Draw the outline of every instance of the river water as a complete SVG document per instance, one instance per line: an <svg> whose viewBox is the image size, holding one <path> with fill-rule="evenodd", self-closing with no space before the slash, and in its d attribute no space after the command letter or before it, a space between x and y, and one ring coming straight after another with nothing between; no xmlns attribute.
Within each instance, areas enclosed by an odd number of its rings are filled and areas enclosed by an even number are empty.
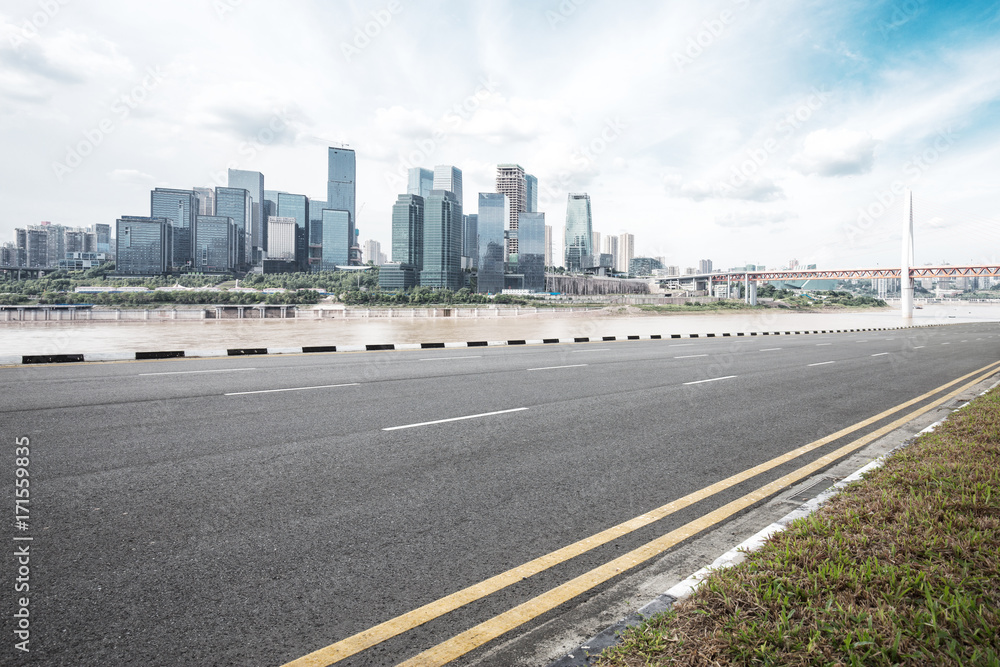
<svg viewBox="0 0 1000 667"><path fill-rule="evenodd" d="M243 347L292 348L303 346L438 342L614 336L722 333L897 327L904 324L898 309L875 310L807 313L774 310L704 314L620 315L597 311L585 313L544 313L506 318L484 319L431 318L421 319L295 319L111 322L0 322L0 355L106 353L163 350L204 350ZM930 304L914 312L913 325L967 322L1000 321L1000 305L958 303Z"/></svg>

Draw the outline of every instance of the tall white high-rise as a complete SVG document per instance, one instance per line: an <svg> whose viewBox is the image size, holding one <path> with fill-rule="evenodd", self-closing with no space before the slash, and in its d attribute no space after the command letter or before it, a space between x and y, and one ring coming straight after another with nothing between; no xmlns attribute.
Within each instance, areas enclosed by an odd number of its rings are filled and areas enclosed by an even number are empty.
<svg viewBox="0 0 1000 667"><path fill-rule="evenodd" d="M363 254L362 259L365 264L372 261L375 265L379 266L387 262L384 260L386 259L381 250L381 243L375 240L370 239L363 242Z"/></svg>
<svg viewBox="0 0 1000 667"><path fill-rule="evenodd" d="M617 262L618 254L618 237L616 236L610 235L603 238L601 250L601 253L606 254L610 254ZM615 268L621 270L619 267L615 266Z"/></svg>
<svg viewBox="0 0 1000 667"><path fill-rule="evenodd" d="M452 192L460 205L463 205L463 179L461 169L450 165L438 165L434 167L433 184L433 190L442 190Z"/></svg>
<svg viewBox="0 0 1000 667"><path fill-rule="evenodd" d="M623 233L618 236L618 250L615 260L615 266L620 271L627 272L631 261L634 257L634 235L627 233Z"/></svg>
<svg viewBox="0 0 1000 667"><path fill-rule="evenodd" d="M507 196L510 206L509 216L504 228L515 233L508 234L507 249L508 254L518 254L518 241L516 231L518 227L519 213L528 212L528 190L527 181L524 169L520 165L512 164L502 164L497 166L496 185L496 192Z"/></svg>
<svg viewBox="0 0 1000 667"><path fill-rule="evenodd" d="M602 236L600 232L592 232L592 251L595 256L597 255L601 253L601 244ZM597 258L595 257L595 261Z"/></svg>

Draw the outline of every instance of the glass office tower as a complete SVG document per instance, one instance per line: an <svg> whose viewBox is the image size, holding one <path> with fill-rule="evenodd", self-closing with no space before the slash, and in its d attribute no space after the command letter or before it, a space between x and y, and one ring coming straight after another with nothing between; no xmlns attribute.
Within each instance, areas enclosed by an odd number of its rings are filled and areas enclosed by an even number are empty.
<svg viewBox="0 0 1000 667"><path fill-rule="evenodd" d="M296 223L296 242L295 261L300 271L309 271L309 240L310 200L304 195L279 192L275 194L277 199L276 217L289 218L294 218Z"/></svg>
<svg viewBox="0 0 1000 667"><path fill-rule="evenodd" d="M238 256L238 236L235 223L230 217L198 215L196 221L193 242L194 253L193 266L196 270L204 272L229 272L235 269Z"/></svg>
<svg viewBox="0 0 1000 667"><path fill-rule="evenodd" d="M537 177L529 174L525 174L526 188L526 212L538 212L538 184Z"/></svg>
<svg viewBox="0 0 1000 667"><path fill-rule="evenodd" d="M425 168L415 167L408 170L408 181L407 194L416 195L425 198L429 196L434 187L434 171Z"/></svg>
<svg viewBox="0 0 1000 667"><path fill-rule="evenodd" d="M568 198L565 231L565 266L568 271L580 271L586 268L584 264L591 261L594 253L591 245L593 234L592 226L591 203L589 195L585 193L569 193Z"/></svg>
<svg viewBox="0 0 1000 667"><path fill-rule="evenodd" d="M464 275L461 268L463 215L461 205L452 191L434 190L426 200L424 208L423 255L419 281L421 286L458 290L464 286Z"/></svg>
<svg viewBox="0 0 1000 667"><path fill-rule="evenodd" d="M407 194L398 196L392 212L392 261L411 266L418 271L423 268L423 254L424 232L425 199L418 195Z"/></svg>
<svg viewBox="0 0 1000 667"><path fill-rule="evenodd" d="M185 266L191 262L192 256L191 236L198 211L198 196L193 190L186 190L163 188L156 188L151 193L151 217L167 218L173 227L172 238L173 247L171 255L175 267Z"/></svg>
<svg viewBox="0 0 1000 667"><path fill-rule="evenodd" d="M351 226L350 212L344 210L324 209L322 223L322 249L319 270L324 271L334 271L338 266L347 266L349 262L349 248L348 237Z"/></svg>
<svg viewBox="0 0 1000 667"><path fill-rule="evenodd" d="M350 213L347 240L349 250L355 241L356 211L356 156L353 149L328 147L328 181L327 204L330 209L347 211ZM323 237L327 238L325 230Z"/></svg>
<svg viewBox="0 0 1000 667"><path fill-rule="evenodd" d="M519 241L518 270L524 276L523 288L535 292L545 292L545 213L519 213L519 222L518 235Z"/></svg>
<svg viewBox="0 0 1000 667"><path fill-rule="evenodd" d="M478 265L478 214L470 214L464 216L463 242L463 255L467 264L466 268L476 269Z"/></svg>
<svg viewBox="0 0 1000 667"><path fill-rule="evenodd" d="M159 217L124 216L116 221L116 273L130 275L162 275L170 272L173 262L171 257L174 246L173 235L178 230L167 217Z"/></svg>
<svg viewBox="0 0 1000 667"><path fill-rule="evenodd" d="M248 263L255 265L259 263L267 246L266 217L264 207L264 177L261 172L232 169L228 169L228 187L233 188L241 188L247 190L251 198L251 219L250 224L247 228L246 249Z"/></svg>
<svg viewBox="0 0 1000 667"><path fill-rule="evenodd" d="M506 259L504 230L508 220L510 204L506 196L499 193L479 193L477 223L477 259L478 263L477 278L477 293L498 294L504 289L504 267Z"/></svg>
<svg viewBox="0 0 1000 667"><path fill-rule="evenodd" d="M238 240L237 259L237 267L241 270L246 267L249 259L248 253L248 243L252 220L252 202L250 192L242 188L216 187L216 215L219 216L232 218L236 227Z"/></svg>
<svg viewBox="0 0 1000 667"><path fill-rule="evenodd" d="M331 208L326 201L322 201L315 199L310 199L308 208L309 210L309 229L307 267L307 271L318 271L322 257L323 229L323 210Z"/></svg>
<svg viewBox="0 0 1000 667"><path fill-rule="evenodd" d="M433 178L433 190L438 190L452 192L458 204L463 206L463 177L461 169L448 165L439 165L434 167Z"/></svg>

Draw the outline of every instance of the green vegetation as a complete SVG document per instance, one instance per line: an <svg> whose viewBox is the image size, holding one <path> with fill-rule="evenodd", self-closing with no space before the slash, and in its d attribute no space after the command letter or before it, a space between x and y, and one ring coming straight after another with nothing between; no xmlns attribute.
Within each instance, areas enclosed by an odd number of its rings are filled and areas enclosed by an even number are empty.
<svg viewBox="0 0 1000 667"><path fill-rule="evenodd" d="M952 416L933 433L926 434L809 517L798 520L739 565L712 573L689 599L623 634L622 644L606 651L597 664L603 667L632 667L643 665L1000 665L1000 466L1000 392L993 391Z"/></svg>
<svg viewBox="0 0 1000 667"><path fill-rule="evenodd" d="M418 287L405 292L385 292L376 290L364 292L356 290L349 291L341 295L341 300L348 305L390 306L395 305L417 305L421 306L432 305L486 304L527 305L537 300L509 295L498 295L492 298L486 295L473 292L466 287L456 291L444 289L432 289L428 287Z"/></svg>
<svg viewBox="0 0 1000 667"><path fill-rule="evenodd" d="M766 308L766 306L752 306L741 301L735 300L723 300L719 301L709 302L704 303L689 301L683 304L650 305L646 304L637 306L642 311L654 313L681 312L696 312L719 311L742 310L757 310Z"/></svg>

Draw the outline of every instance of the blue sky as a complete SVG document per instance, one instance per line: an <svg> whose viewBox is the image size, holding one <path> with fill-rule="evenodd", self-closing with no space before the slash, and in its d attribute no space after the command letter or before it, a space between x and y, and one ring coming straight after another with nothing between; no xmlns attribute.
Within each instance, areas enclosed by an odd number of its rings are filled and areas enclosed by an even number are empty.
<svg viewBox="0 0 1000 667"><path fill-rule="evenodd" d="M0 240L11 240L13 228L45 220L76 226L112 221L120 215L148 214L150 188L222 185L227 166L263 171L267 188L324 197L326 146L335 141L351 145L358 159L358 225L362 236L390 245L390 210L406 167L454 164L464 170L466 212L475 212L476 192L492 190L496 163L516 162L538 177L548 224L562 230L567 192L590 193L596 232L635 234L637 254L660 256L683 268L710 257L718 268L753 262L779 268L792 259L828 267L898 264L905 187L914 190L918 263L997 262L1000 243L1000 3L767 1L731 0L704 3L556 0L545 2L263 2L259 0L183 0L154 6L112 1L39 0L5 3L0 10L0 203Z"/></svg>

